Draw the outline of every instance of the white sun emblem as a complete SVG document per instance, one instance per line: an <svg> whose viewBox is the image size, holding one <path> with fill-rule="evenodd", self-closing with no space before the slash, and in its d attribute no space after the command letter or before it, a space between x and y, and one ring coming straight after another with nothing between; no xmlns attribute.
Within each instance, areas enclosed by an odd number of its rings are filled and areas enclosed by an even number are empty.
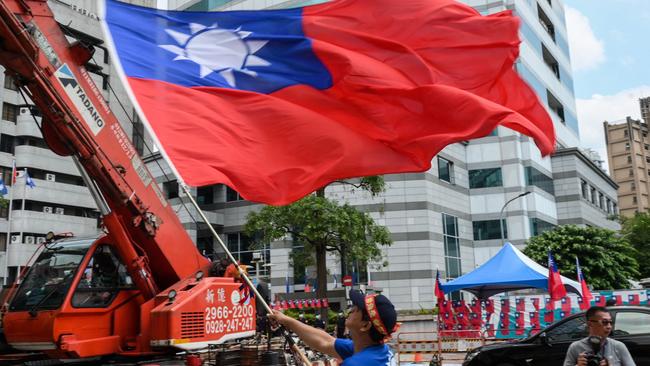
<svg viewBox="0 0 650 366"><path fill-rule="evenodd" d="M158 46L177 55L173 61L188 60L192 61L200 66L200 77L204 78L213 72L219 73L231 87L236 87L236 82L233 71L238 71L255 77L257 73L246 68L252 66L269 66L270 62L253 55L269 42L265 40L246 40L252 33L239 29L231 30L219 28L216 23L210 27L194 23L190 23L190 34L183 33L167 29L166 31L179 45L160 45Z"/></svg>

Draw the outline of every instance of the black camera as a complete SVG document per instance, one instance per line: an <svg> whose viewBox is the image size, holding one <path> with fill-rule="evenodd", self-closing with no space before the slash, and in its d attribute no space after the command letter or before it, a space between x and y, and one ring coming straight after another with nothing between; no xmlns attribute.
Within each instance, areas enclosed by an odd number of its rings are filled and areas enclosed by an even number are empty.
<svg viewBox="0 0 650 366"><path fill-rule="evenodd" d="M588 353L587 355L586 353L587 362L587 366L600 366L601 361L605 358L604 357L598 354Z"/></svg>
<svg viewBox="0 0 650 366"><path fill-rule="evenodd" d="M603 355L602 357L601 350L604 343L604 339L600 337L596 336L589 336L588 340L593 352L586 353L587 362L587 366L600 366L601 361L605 359Z"/></svg>

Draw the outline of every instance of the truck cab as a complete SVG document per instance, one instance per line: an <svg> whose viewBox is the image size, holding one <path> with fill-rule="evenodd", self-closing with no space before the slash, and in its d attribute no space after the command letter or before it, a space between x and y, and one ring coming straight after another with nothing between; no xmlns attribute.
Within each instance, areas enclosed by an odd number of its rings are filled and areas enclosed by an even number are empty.
<svg viewBox="0 0 650 366"><path fill-rule="evenodd" d="M102 339L101 343L113 348L129 350L129 340L135 339L138 330L133 322L137 317L138 307L131 300L140 295L126 269L126 267L112 248L107 236L93 239L64 239L44 246L37 258L31 266L12 297L4 316L4 326L8 344L16 349L24 351L42 351L53 357L63 357L57 347L66 336L73 333L75 338ZM132 324L130 329L123 329L125 324ZM125 322L125 318L131 318L131 322Z"/></svg>

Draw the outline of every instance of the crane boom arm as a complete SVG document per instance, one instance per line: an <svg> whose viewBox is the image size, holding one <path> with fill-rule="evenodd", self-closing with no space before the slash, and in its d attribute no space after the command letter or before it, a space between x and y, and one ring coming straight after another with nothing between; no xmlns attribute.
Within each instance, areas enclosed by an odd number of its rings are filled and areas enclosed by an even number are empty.
<svg viewBox="0 0 650 366"><path fill-rule="evenodd" d="M103 219L120 255L125 262L134 281L146 298L151 298L161 289L168 287L208 264L207 260L200 254L167 201L113 113L110 109L84 66L92 56L92 47L79 42L70 43L56 21L45 0L5 0L0 2L0 63L16 76L20 86L24 88L43 116L42 129L45 140L54 151L62 155L74 155L98 187L111 210Z"/></svg>

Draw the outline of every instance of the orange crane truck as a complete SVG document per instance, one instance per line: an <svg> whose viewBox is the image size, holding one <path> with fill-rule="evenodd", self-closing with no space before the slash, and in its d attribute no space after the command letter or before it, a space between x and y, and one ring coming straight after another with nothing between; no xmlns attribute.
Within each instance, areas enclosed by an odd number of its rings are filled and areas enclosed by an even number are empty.
<svg viewBox="0 0 650 366"><path fill-rule="evenodd" d="M105 355L138 356L154 355L172 351L202 349L212 344L253 335L255 330L255 305L233 279L209 276L210 263L197 249L129 140L124 130L92 81L85 66L92 56L93 48L79 41L70 42L55 20L46 0L1 0L0 5L0 63L13 76L21 90L35 104L42 116L41 131L49 147L59 155L73 157L100 209L105 233L98 238L57 240L46 244L10 297L3 311L4 334L9 345L18 351L43 351L48 357L62 359L95 357Z"/></svg>

